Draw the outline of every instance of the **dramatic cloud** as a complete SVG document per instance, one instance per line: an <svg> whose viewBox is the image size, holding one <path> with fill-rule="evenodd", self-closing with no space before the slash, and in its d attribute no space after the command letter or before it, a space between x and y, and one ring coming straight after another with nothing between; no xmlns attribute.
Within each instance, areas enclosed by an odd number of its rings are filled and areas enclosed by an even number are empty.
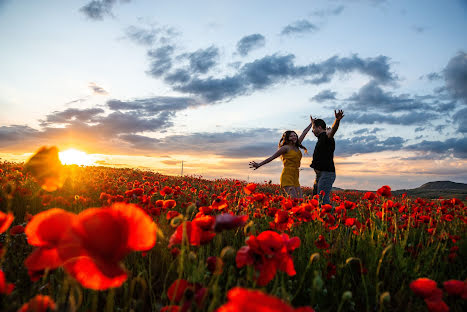
<svg viewBox="0 0 467 312"><path fill-rule="evenodd" d="M219 48L212 46L206 49L200 49L188 55L188 58L190 62L190 67L193 73L200 73L204 74L215 65L217 60L219 56Z"/></svg>
<svg viewBox="0 0 467 312"><path fill-rule="evenodd" d="M403 125L426 125L427 121L434 120L440 116L432 112L402 113L404 114L391 114L369 113L360 113L357 111L347 111L346 114L345 120L350 123L363 124L380 124Z"/></svg>
<svg viewBox="0 0 467 312"><path fill-rule="evenodd" d="M449 92L457 99L462 99L467 105L467 53L463 52L459 52L455 57L451 58L443 72L445 77L446 85Z"/></svg>
<svg viewBox="0 0 467 312"><path fill-rule="evenodd" d="M345 74L353 72L359 72L368 76L378 83L384 84L393 82L398 78L390 70L387 57L383 56L363 59L356 55L346 58L333 57L320 63L314 63L303 66L295 66L294 61L295 55L270 55L242 65L233 75L219 78L210 77L203 79L196 76L188 78L188 72L184 71L168 75L167 81L172 81L174 90L200 96L209 103L232 98L266 88L283 81L294 79L301 79L310 84L320 84L328 82L338 73ZM159 66L154 66L150 72L154 77L158 77L171 67L167 65L167 61L162 71Z"/></svg>
<svg viewBox="0 0 467 312"><path fill-rule="evenodd" d="M175 49L174 46L168 45L155 49L149 50L147 53L150 59L151 65L150 63L150 68L148 72L151 76L155 77L159 77L170 70L172 66L172 55Z"/></svg>
<svg viewBox="0 0 467 312"><path fill-rule="evenodd" d="M75 121L79 121L84 123L89 122L96 122L97 115L104 113L103 109L98 108L84 109L70 108L63 111L53 113L46 116L46 119L42 121L42 125L45 126L52 124L68 124Z"/></svg>
<svg viewBox="0 0 467 312"><path fill-rule="evenodd" d="M90 19L95 20L103 20L105 16L112 16L112 12L111 12L113 7L117 1L115 0L93 0L84 6L80 8L80 11L84 14ZM130 0L122 0L119 2L130 2Z"/></svg>
<svg viewBox="0 0 467 312"><path fill-rule="evenodd" d="M282 35L293 35L298 34L309 33L313 31L318 30L318 27L306 20L300 20L288 25L282 29L281 34Z"/></svg>
<svg viewBox="0 0 467 312"><path fill-rule="evenodd" d="M95 94L104 95L108 95L108 92L101 87L97 85L93 82L92 82L88 85Z"/></svg>
<svg viewBox="0 0 467 312"><path fill-rule="evenodd" d="M350 156L356 154L361 154L388 151L400 150L403 146L403 142L407 141L400 137L390 137L383 140L379 140L375 135L371 135L367 136L356 136L349 139L336 139L336 144L335 155L340 156Z"/></svg>
<svg viewBox="0 0 467 312"><path fill-rule="evenodd" d="M9 126L0 126L0 146L6 146L26 140L29 138L34 138L39 131L32 128L28 126L20 125L13 125Z"/></svg>
<svg viewBox="0 0 467 312"><path fill-rule="evenodd" d="M133 111L137 111L141 114L150 116L164 111L173 112L186 109L186 108L198 106L199 104L196 100L186 97L169 97L157 96L155 97L134 100L130 101L123 101L114 99L107 102L108 107L112 110Z"/></svg>
<svg viewBox="0 0 467 312"><path fill-rule="evenodd" d="M253 35L246 36L237 42L237 52L242 56L246 56L251 51L265 46L265 37L260 34L251 34Z"/></svg>
<svg viewBox="0 0 467 312"><path fill-rule="evenodd" d="M329 90L324 90L312 97L312 100L319 102L324 102L330 100L335 100L336 98L336 92Z"/></svg>
<svg viewBox="0 0 467 312"><path fill-rule="evenodd" d="M467 136L462 138L451 138L444 141L427 141L425 140L419 143L410 145L405 147L405 149L415 151L426 153L434 153L442 155L450 156L451 154L455 157L463 159L467 159Z"/></svg>
<svg viewBox="0 0 467 312"><path fill-rule="evenodd" d="M467 133L467 108L465 108L455 113L453 117L454 122L458 125L458 130L459 132L464 134Z"/></svg>

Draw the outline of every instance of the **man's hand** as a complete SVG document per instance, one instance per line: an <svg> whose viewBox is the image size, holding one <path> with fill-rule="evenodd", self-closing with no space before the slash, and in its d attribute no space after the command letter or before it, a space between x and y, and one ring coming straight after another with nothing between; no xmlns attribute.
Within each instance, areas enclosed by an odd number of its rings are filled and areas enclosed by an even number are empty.
<svg viewBox="0 0 467 312"><path fill-rule="evenodd" d="M334 110L335 114L335 116L336 120L340 120L339 121L344 117L344 113L343 110L337 110L339 111Z"/></svg>

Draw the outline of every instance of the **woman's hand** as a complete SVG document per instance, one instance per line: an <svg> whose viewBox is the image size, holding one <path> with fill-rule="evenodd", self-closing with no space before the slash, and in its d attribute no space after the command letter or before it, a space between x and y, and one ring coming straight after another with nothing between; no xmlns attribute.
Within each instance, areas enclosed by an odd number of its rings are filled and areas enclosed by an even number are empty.
<svg viewBox="0 0 467 312"><path fill-rule="evenodd" d="M256 161L252 161L249 163L249 167L254 169L254 170L258 169L261 165L255 162Z"/></svg>

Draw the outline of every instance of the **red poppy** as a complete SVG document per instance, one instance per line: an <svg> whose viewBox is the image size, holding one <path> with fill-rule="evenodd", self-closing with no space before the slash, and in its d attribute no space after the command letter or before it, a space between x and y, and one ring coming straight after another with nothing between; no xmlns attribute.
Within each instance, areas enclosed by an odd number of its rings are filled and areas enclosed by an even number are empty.
<svg viewBox="0 0 467 312"><path fill-rule="evenodd" d="M388 198L392 197L391 190L391 188L389 186L385 185L383 186L377 190L377 194L384 197L388 197Z"/></svg>
<svg viewBox="0 0 467 312"><path fill-rule="evenodd" d="M241 312L245 311L268 312L313 312L314 310L310 307L304 307L295 309L277 297L266 294L258 290L252 290L236 287L229 290L227 294L227 302L216 310L216 312Z"/></svg>
<svg viewBox="0 0 467 312"><path fill-rule="evenodd" d="M244 188L244 192L248 195L249 195L255 191L257 185L254 183L251 183L247 184Z"/></svg>
<svg viewBox="0 0 467 312"><path fill-rule="evenodd" d="M171 187L167 186L165 186L161 191L160 189L160 194L161 196L165 196L173 193L173 189Z"/></svg>
<svg viewBox="0 0 467 312"><path fill-rule="evenodd" d="M54 311L58 309L57 308L55 303L52 298L48 296L40 295L36 295L35 297L31 299L28 303L24 304L18 311L19 312L46 312L52 310Z"/></svg>
<svg viewBox="0 0 467 312"><path fill-rule="evenodd" d="M428 311L433 312L449 312L449 308L446 303L442 300L441 299L437 299L433 300L429 298L427 298L424 300L427 305Z"/></svg>
<svg viewBox="0 0 467 312"><path fill-rule="evenodd" d="M72 225L72 229L59 245L59 255L65 260L64 265L65 270L85 287L97 290L103 290L112 287L118 287L127 279L127 274L123 266L120 262L130 251L146 251L152 248L156 241L156 226L152 220L141 208L133 204L117 203L110 207L104 208L90 208L80 213Z"/></svg>
<svg viewBox="0 0 467 312"><path fill-rule="evenodd" d="M11 212L5 213L0 211L0 233L2 233L6 231L10 226L14 219L14 217L12 213Z"/></svg>
<svg viewBox="0 0 467 312"><path fill-rule="evenodd" d="M228 201L220 196L217 196L213 201L211 205L213 209L220 210L222 210L228 208Z"/></svg>
<svg viewBox="0 0 467 312"><path fill-rule="evenodd" d="M326 242L325 237L323 235L319 235L318 239L315 242L315 246L320 249L328 249L330 245Z"/></svg>
<svg viewBox="0 0 467 312"><path fill-rule="evenodd" d="M176 205L176 201L172 199L168 199L170 200L164 200L163 205L164 206L162 206L164 210L169 209L171 209L175 207Z"/></svg>
<svg viewBox="0 0 467 312"><path fill-rule="evenodd" d="M13 290L15 286L11 283L8 283L5 278L4 272L1 269L0 272L0 294L4 294L9 295Z"/></svg>
<svg viewBox="0 0 467 312"><path fill-rule="evenodd" d="M363 199L367 199L371 201L373 201L376 197L376 195L374 193L370 192L366 192L363 198Z"/></svg>
<svg viewBox="0 0 467 312"><path fill-rule="evenodd" d="M200 284L196 283L194 284L187 281L183 279L177 279L172 283L167 292L167 295L171 302L182 303L183 301L183 305L174 311L188 311L189 311L191 306L193 302L201 309L207 294L207 289ZM173 311L173 306L168 306L166 311Z"/></svg>
<svg viewBox="0 0 467 312"><path fill-rule="evenodd" d="M251 235L247 241L248 246L244 246L237 251L236 262L238 268L243 267L245 265L254 265L256 270L260 272L257 278L257 282L259 286L263 286L269 283L274 277L278 269L293 277L296 273L291 255L292 251L300 246L300 239L297 237L290 238L286 233L281 235L272 231L265 231L256 236Z"/></svg>
<svg viewBox="0 0 467 312"><path fill-rule="evenodd" d="M216 232L220 232L224 230L228 230L236 228L244 225L248 219L248 215L238 216L236 216L230 213L225 213L223 214L217 215L215 221L214 229Z"/></svg>
<svg viewBox="0 0 467 312"><path fill-rule="evenodd" d="M190 245L197 246L211 241L216 234L209 231L205 231L201 228L199 226L196 222L189 221L185 221L177 227L176 231L172 235L169 240L169 248L175 245L182 243L182 239L185 234Z"/></svg>
<svg viewBox="0 0 467 312"><path fill-rule="evenodd" d="M36 247L25 261L26 268L32 272L41 271L47 268L52 269L59 267L63 262L58 253L58 248L61 241L64 236L69 230L76 215L59 208L54 208L42 212L35 215L27 225L25 229L29 244Z"/></svg>
<svg viewBox="0 0 467 312"><path fill-rule="evenodd" d="M49 148L45 147L40 148L26 163L24 166L24 172L30 172L32 176L36 179L43 189L50 192L54 191L63 186L64 179L62 173L62 165L59 159L58 153L58 149L54 146Z"/></svg>
<svg viewBox="0 0 467 312"><path fill-rule="evenodd" d="M464 289L467 285L466 286L467 283L463 281L455 280L448 280L443 283L443 287L449 295L460 295L463 293Z"/></svg>
<svg viewBox="0 0 467 312"><path fill-rule="evenodd" d="M173 218L178 216L179 215L181 214L177 211L170 210L172 211L168 211L166 215L166 219L169 220L173 219Z"/></svg>
<svg viewBox="0 0 467 312"><path fill-rule="evenodd" d="M411 282L409 286L414 293L424 298L430 297L432 294L436 292L437 287L437 283L434 281L430 279L426 278L418 278L418 279Z"/></svg>
<svg viewBox="0 0 467 312"><path fill-rule="evenodd" d="M10 230L10 232L9 230L10 235L18 235L24 233L24 229L25 230L23 226L21 225L15 225L17 226L13 226Z"/></svg>

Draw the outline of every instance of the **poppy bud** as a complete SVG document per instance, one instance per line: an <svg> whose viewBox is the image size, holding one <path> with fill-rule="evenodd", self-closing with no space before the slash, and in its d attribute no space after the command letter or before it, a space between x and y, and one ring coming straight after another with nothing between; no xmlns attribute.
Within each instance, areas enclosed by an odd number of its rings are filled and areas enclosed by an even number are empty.
<svg viewBox="0 0 467 312"><path fill-rule="evenodd" d="M321 291L324 285L324 283L321 277L321 274L317 271L315 271L315 276L313 280L313 288L318 291Z"/></svg>
<svg viewBox="0 0 467 312"><path fill-rule="evenodd" d="M352 292L350 291L345 291L342 296L342 300L344 301L348 301L352 299Z"/></svg>

